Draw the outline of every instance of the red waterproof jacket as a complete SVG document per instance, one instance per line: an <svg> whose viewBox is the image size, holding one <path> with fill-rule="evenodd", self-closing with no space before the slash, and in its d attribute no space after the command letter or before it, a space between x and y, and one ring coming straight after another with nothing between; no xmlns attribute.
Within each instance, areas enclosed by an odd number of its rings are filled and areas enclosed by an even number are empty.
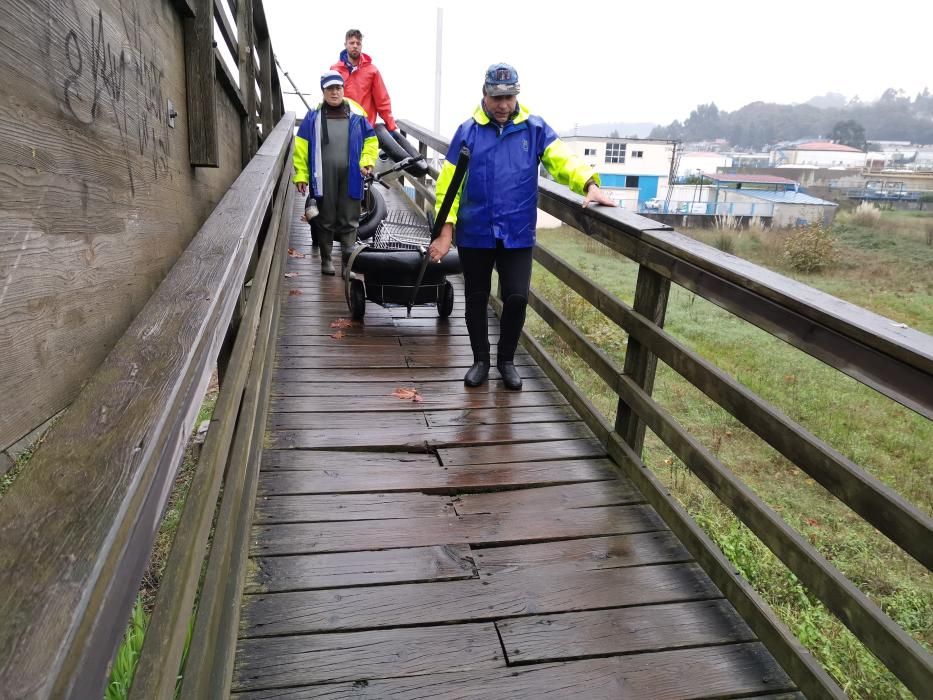
<svg viewBox="0 0 933 700"><path fill-rule="evenodd" d="M377 115L381 117L389 131L395 131L397 126L392 113L390 98L380 73L373 63L369 55L362 52L358 66L351 66L346 49L340 53L340 61L331 66L331 70L339 71L345 81L344 90L345 96L359 103L366 111L369 122L375 126Z"/></svg>

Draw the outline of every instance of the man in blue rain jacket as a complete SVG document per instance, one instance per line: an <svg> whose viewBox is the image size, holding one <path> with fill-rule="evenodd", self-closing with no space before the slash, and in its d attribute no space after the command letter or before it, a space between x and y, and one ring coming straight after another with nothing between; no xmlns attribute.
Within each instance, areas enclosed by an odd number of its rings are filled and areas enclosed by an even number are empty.
<svg viewBox="0 0 933 700"><path fill-rule="evenodd" d="M507 389L519 390L523 383L514 365L514 355L525 318L532 266L532 251L535 241L538 168L542 164L558 182L569 186L574 192L585 195L583 207L593 202L615 207L610 197L599 188L599 176L564 144L544 120L518 103L519 84L517 71L510 65L501 63L490 66L485 77L482 102L471 118L461 124L450 143L447 158L435 186L438 213L450 184L462 145L472 152L467 174L439 236L429 247L430 259L438 261L449 251L455 226L465 285L465 315L475 362L463 379L466 386L476 386L487 380L490 363L490 349L486 316L493 266L497 269L504 302L500 322L500 337L497 349L497 367Z"/></svg>

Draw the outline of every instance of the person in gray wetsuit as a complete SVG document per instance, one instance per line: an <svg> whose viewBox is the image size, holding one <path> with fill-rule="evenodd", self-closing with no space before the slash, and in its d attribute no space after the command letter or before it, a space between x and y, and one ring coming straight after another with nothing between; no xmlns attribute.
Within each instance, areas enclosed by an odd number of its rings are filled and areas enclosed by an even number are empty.
<svg viewBox="0 0 933 700"><path fill-rule="evenodd" d="M322 274L333 275L332 249L334 240L339 241L345 261L354 243L360 215L360 203L363 193L363 176L372 172L378 150L377 139L362 107L345 97L343 79L337 71L329 71L322 76L321 83L323 102L307 113L296 135L293 160L295 173L294 181L301 194L310 193L308 210L313 216L315 202L318 213L314 219L315 237L320 249Z"/></svg>

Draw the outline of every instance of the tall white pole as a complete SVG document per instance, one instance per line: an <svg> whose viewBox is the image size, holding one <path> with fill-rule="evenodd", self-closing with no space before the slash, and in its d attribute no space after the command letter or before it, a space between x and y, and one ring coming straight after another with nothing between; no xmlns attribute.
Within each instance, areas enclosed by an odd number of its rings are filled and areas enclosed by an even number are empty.
<svg viewBox="0 0 933 700"><path fill-rule="evenodd" d="M436 38L436 57L435 62L436 68L435 87L434 133L440 134L440 116L441 94L442 47L443 39L443 9L438 6L437 11Z"/></svg>

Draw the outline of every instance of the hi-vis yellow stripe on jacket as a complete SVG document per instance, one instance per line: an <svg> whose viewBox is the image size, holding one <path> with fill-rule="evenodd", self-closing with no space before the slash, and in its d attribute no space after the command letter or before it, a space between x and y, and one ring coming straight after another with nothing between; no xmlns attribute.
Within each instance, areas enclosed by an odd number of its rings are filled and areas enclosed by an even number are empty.
<svg viewBox="0 0 933 700"><path fill-rule="evenodd" d="M349 141L348 156L349 162L348 185L348 193L351 199L362 199L362 179L361 168L375 165L378 152L378 142L373 129L367 120L365 110L352 100L345 99L345 105L348 110L349 124ZM314 109L309 111L300 126L296 136L293 156L294 174L293 181L309 183L313 196L319 198L324 195L320 136L321 132L321 104Z"/></svg>
<svg viewBox="0 0 933 700"><path fill-rule="evenodd" d="M458 247L494 248L498 239L508 248L531 247L535 241L538 165L543 165L556 181L581 194L587 181L592 179L599 184L598 174L570 150L543 119L519 105L518 112L506 125L500 126L490 119L480 105L472 117L461 125L451 141L447 156L436 184L436 215L449 187L460 149L464 144L471 150L471 158L467 175L453 202L447 221L456 224Z"/></svg>

